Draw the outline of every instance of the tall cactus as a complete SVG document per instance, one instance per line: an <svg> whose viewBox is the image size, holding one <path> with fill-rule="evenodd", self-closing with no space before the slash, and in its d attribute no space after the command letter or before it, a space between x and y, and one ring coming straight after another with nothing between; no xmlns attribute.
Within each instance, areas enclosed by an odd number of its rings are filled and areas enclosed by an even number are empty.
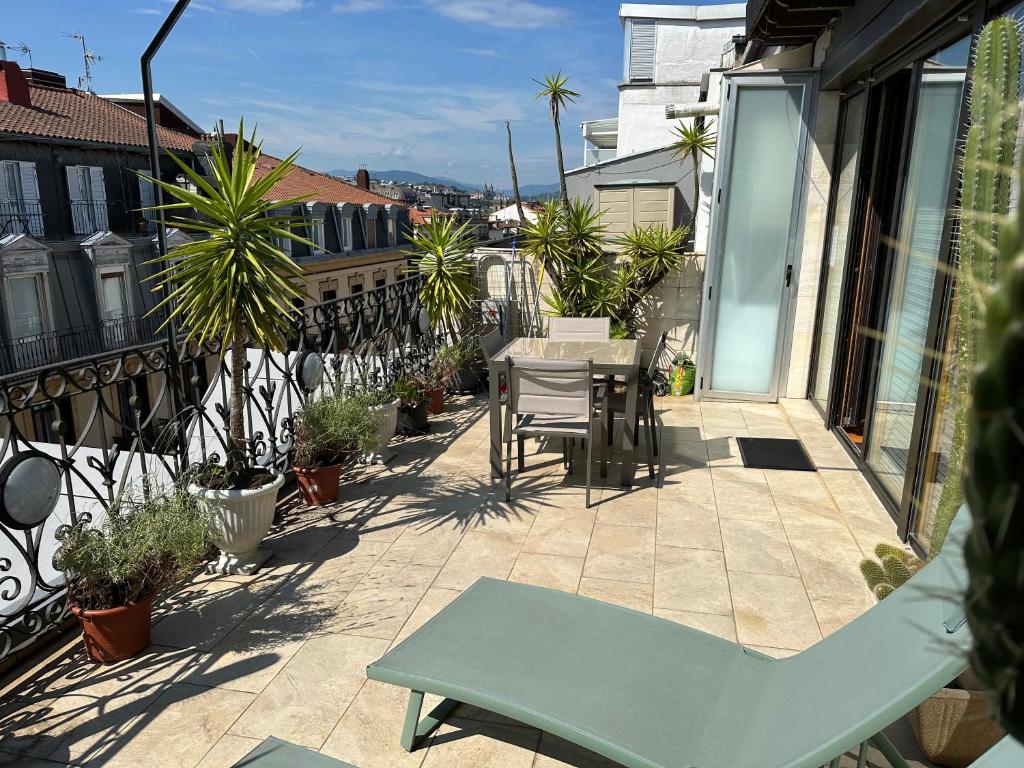
<svg viewBox="0 0 1024 768"><path fill-rule="evenodd" d="M956 304L958 331L956 358L957 376L953 392L954 426L947 473L934 521L930 545L932 555L937 554L963 497L962 478L967 443L972 369L977 358L981 321L979 306L979 287L991 285L996 276L997 240L1000 224L1009 211L1012 169L1019 119L1021 36L1015 19L1000 17L986 24L978 38L973 69L969 127L965 144L959 225L959 258Z"/></svg>
<svg viewBox="0 0 1024 768"><path fill-rule="evenodd" d="M1019 740L1024 740L1024 209L1018 204L1014 218L990 217L991 226L1001 225L996 248L989 249L985 239L976 252L993 254L995 282L978 282L973 311L982 315L975 338L977 358L966 425L968 437L964 491L974 522L965 545L965 556L970 578L965 610L974 639L971 664L988 690L994 695L1001 724ZM1013 147L991 139L978 142L983 149L978 156L988 169L1013 162ZM1001 18L984 28L997 30L988 37L1003 40L1011 52L1016 44L1016 23ZM998 186L985 201L991 201L996 212L1010 194ZM1001 116L993 98L990 117L997 121ZM1000 79L990 74L998 85L987 88L983 98L999 88ZM989 226L982 216L977 216L979 227ZM1018 185L1024 184L1024 173L1019 170ZM974 210L990 210L978 205Z"/></svg>

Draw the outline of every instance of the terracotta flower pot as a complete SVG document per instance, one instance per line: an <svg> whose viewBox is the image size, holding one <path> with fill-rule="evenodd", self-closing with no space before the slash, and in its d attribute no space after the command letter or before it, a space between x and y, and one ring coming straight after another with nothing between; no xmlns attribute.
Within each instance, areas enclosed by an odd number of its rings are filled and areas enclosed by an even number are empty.
<svg viewBox="0 0 1024 768"><path fill-rule="evenodd" d="M444 391L443 387L437 387L427 391L430 398L428 405L428 412L433 415L442 414L444 407Z"/></svg>
<svg viewBox="0 0 1024 768"><path fill-rule="evenodd" d="M341 465L330 465L321 467L294 467L293 470L296 476L302 498L307 505L325 505L333 503L337 500Z"/></svg>
<svg viewBox="0 0 1024 768"><path fill-rule="evenodd" d="M83 610L73 605L71 611L78 619L81 626L87 655L94 661L105 664L117 662L136 655L149 645L150 639L152 594L136 603L103 610Z"/></svg>

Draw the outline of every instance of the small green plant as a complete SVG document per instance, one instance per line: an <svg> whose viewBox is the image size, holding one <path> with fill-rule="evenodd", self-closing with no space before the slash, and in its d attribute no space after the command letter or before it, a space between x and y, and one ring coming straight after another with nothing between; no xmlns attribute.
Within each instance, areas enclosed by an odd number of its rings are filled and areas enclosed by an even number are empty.
<svg viewBox="0 0 1024 768"><path fill-rule="evenodd" d="M397 381L393 388L394 394L400 399L402 408L409 409L414 408L425 403L429 400L428 383L425 377L420 374L410 374Z"/></svg>
<svg viewBox="0 0 1024 768"><path fill-rule="evenodd" d="M155 488L150 480L148 494L144 494L141 486L130 489L116 499L102 525L95 528L83 523L70 527L53 561L66 575L71 603L84 610L103 610L136 603L187 576L207 554L211 545L211 510L180 487Z"/></svg>
<svg viewBox="0 0 1024 768"><path fill-rule="evenodd" d="M344 462L353 453L371 451L376 444L378 415L368 409L369 401L362 396L333 393L309 401L300 409L295 419L295 442L294 459L296 466L325 466Z"/></svg>
<svg viewBox="0 0 1024 768"><path fill-rule="evenodd" d="M898 547L880 542L874 549L877 561L869 558L861 561L860 570L871 591L878 600L882 600L908 581L924 563L913 555Z"/></svg>
<svg viewBox="0 0 1024 768"><path fill-rule="evenodd" d="M412 259L412 270L424 278L419 298L435 329L440 330L450 338L455 338L459 328L469 313L475 291L472 281L473 262L471 256L474 238L468 221L458 227L453 216L432 216L429 221L419 226L408 235L414 249L406 254Z"/></svg>

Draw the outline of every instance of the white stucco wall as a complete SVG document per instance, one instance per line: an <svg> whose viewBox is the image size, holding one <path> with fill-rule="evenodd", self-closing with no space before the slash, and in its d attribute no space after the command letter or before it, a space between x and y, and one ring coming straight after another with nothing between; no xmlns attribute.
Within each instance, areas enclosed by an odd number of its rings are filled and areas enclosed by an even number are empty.
<svg viewBox="0 0 1024 768"><path fill-rule="evenodd" d="M624 63L628 64L630 18L657 19L654 83L648 84L630 84L625 72L619 90L618 135L617 153L619 157L665 146L672 142L672 129L678 121L665 119L665 105L698 101L701 76L721 64L723 52L731 46L733 36L743 34L745 30L745 4L688 6L624 4L619 11L623 23Z"/></svg>

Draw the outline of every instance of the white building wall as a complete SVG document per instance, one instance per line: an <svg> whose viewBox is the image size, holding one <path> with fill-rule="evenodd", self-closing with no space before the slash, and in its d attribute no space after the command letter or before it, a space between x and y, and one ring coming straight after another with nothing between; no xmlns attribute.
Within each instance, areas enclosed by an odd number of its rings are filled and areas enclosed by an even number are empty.
<svg viewBox="0 0 1024 768"><path fill-rule="evenodd" d="M617 153L619 157L666 146L672 142L672 129L678 121L665 119L665 105L698 101L702 75L721 65L723 53L730 48L733 36L745 34L745 4L694 6L624 4L620 10L624 31L624 61L628 64L630 27L626 20L633 18L657 19L654 83L628 83L627 73L623 73L624 82L619 86L618 136Z"/></svg>

